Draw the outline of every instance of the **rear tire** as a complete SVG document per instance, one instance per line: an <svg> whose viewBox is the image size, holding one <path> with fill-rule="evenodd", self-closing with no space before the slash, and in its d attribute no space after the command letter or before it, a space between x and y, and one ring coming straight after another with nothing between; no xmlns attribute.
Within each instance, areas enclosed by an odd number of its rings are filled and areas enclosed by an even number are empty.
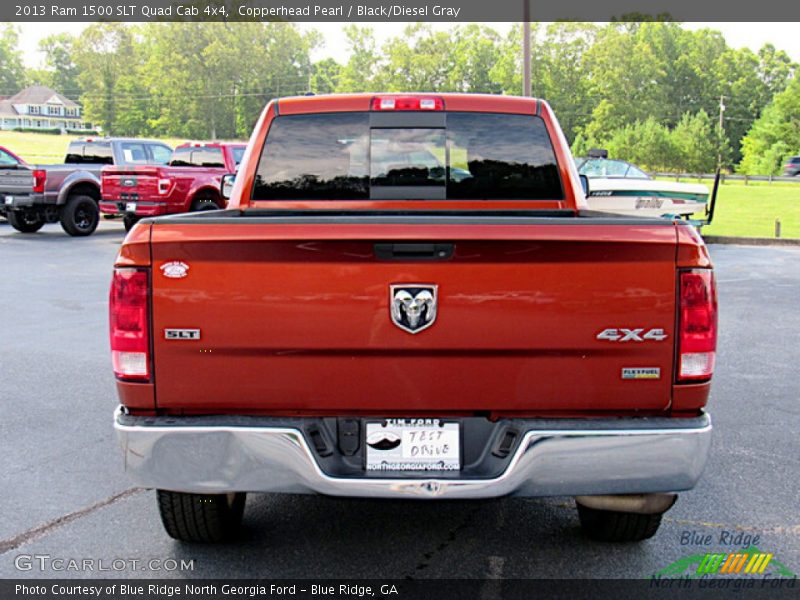
<svg viewBox="0 0 800 600"><path fill-rule="evenodd" d="M247 493L217 494L197 494L157 490L157 500L162 523L169 536L180 541L214 543L232 539L238 532L242 519Z"/></svg>
<svg viewBox="0 0 800 600"><path fill-rule="evenodd" d="M207 198L199 198L195 200L192 204L191 208L191 212L205 211L212 210L219 210L220 208L215 200L211 198L205 197Z"/></svg>
<svg viewBox="0 0 800 600"><path fill-rule="evenodd" d="M650 538L658 531L662 518L662 514L644 514L593 509L576 503L582 530L591 538L599 541L614 542L636 542Z"/></svg>
<svg viewBox="0 0 800 600"><path fill-rule="evenodd" d="M41 229L45 223L44 219L40 213L32 211L8 211L6 217L11 226L16 230L22 233L34 233Z"/></svg>
<svg viewBox="0 0 800 600"><path fill-rule="evenodd" d="M61 212L60 219L61 225L65 232L71 236L78 237L91 235L97 227L99 222L99 211L96 201L90 196L78 194L69 197L67 202Z"/></svg>
<svg viewBox="0 0 800 600"><path fill-rule="evenodd" d="M126 214L123 218L123 224L126 232L130 231L135 224L139 221L139 217L132 215L128 215Z"/></svg>

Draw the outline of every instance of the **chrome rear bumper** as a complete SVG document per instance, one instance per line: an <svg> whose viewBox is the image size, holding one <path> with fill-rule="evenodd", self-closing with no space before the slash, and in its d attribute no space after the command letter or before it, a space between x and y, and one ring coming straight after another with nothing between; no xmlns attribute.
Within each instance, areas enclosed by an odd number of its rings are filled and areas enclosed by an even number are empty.
<svg viewBox="0 0 800 600"><path fill-rule="evenodd" d="M129 417L116 410L115 427L124 452L125 468L140 486L193 493L258 492L317 493L338 496L399 498L485 498L509 495L536 496L623 494L683 491L695 486L705 465L711 442L711 422L707 415L686 419L565 419L544 421L542 429L527 429L506 470L499 476L488 479L459 479L455 477L428 477L420 472L404 478L380 476L372 477L333 477L322 471L300 428L232 426L197 426L180 424L181 417Z"/></svg>

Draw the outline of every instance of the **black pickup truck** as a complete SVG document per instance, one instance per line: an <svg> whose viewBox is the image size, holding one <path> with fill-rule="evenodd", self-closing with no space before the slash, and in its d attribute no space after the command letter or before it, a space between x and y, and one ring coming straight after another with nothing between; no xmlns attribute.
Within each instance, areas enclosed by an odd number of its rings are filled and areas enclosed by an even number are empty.
<svg viewBox="0 0 800 600"><path fill-rule="evenodd" d="M64 164L50 165L30 165L0 166L0 212L16 230L25 233L37 232L45 223L60 222L65 232L72 236L87 236L94 232L99 222L100 178L101 169L107 165L162 165L169 161L172 151L171 147L160 141L123 138L89 138L72 141L69 145Z"/></svg>

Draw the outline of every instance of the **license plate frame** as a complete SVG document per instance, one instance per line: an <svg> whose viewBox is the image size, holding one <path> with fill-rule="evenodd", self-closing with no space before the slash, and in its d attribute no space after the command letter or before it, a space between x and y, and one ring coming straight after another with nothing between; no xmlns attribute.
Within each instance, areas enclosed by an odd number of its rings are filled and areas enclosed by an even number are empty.
<svg viewBox="0 0 800 600"><path fill-rule="evenodd" d="M393 419L386 419L365 421L363 437L365 451L364 456L364 467L366 472L386 472L423 473L431 471L459 472L463 467L462 454L463 440L463 427L459 421L424 418L416 419Z"/></svg>

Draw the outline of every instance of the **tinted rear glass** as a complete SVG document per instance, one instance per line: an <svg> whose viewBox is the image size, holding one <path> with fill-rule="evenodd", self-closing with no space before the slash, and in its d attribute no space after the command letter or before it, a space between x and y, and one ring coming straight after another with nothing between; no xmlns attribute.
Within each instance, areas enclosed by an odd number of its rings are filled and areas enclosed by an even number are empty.
<svg viewBox="0 0 800 600"><path fill-rule="evenodd" d="M166 165L169 161L172 155L172 149L167 146L156 144L150 145L150 149L152 157L152 161L156 164L162 165Z"/></svg>
<svg viewBox="0 0 800 600"><path fill-rule="evenodd" d="M446 114L446 127L370 127L370 113L338 113L282 116L273 120L259 164L252 196L254 200L293 199L321 200L328 199L515 199L526 200L563 199L563 193L553 148L543 122L538 116L526 115L452 112Z"/></svg>
<svg viewBox="0 0 800 600"><path fill-rule="evenodd" d="M238 166L241 162L245 152L246 147L232 147L231 150L235 165Z"/></svg>
<svg viewBox="0 0 800 600"><path fill-rule="evenodd" d="M147 164L147 153L145 145L139 142L120 142L120 149L123 162L126 164Z"/></svg>
<svg viewBox="0 0 800 600"><path fill-rule="evenodd" d="M173 166L221 167L224 167L224 161L221 148L188 147L175 149L169 164Z"/></svg>
<svg viewBox="0 0 800 600"><path fill-rule="evenodd" d="M19 164L17 160L9 154L3 150L0 150L0 165L14 165Z"/></svg>
<svg viewBox="0 0 800 600"><path fill-rule="evenodd" d="M65 163L90 164L114 164L112 147L110 142L74 142L69 145Z"/></svg>

